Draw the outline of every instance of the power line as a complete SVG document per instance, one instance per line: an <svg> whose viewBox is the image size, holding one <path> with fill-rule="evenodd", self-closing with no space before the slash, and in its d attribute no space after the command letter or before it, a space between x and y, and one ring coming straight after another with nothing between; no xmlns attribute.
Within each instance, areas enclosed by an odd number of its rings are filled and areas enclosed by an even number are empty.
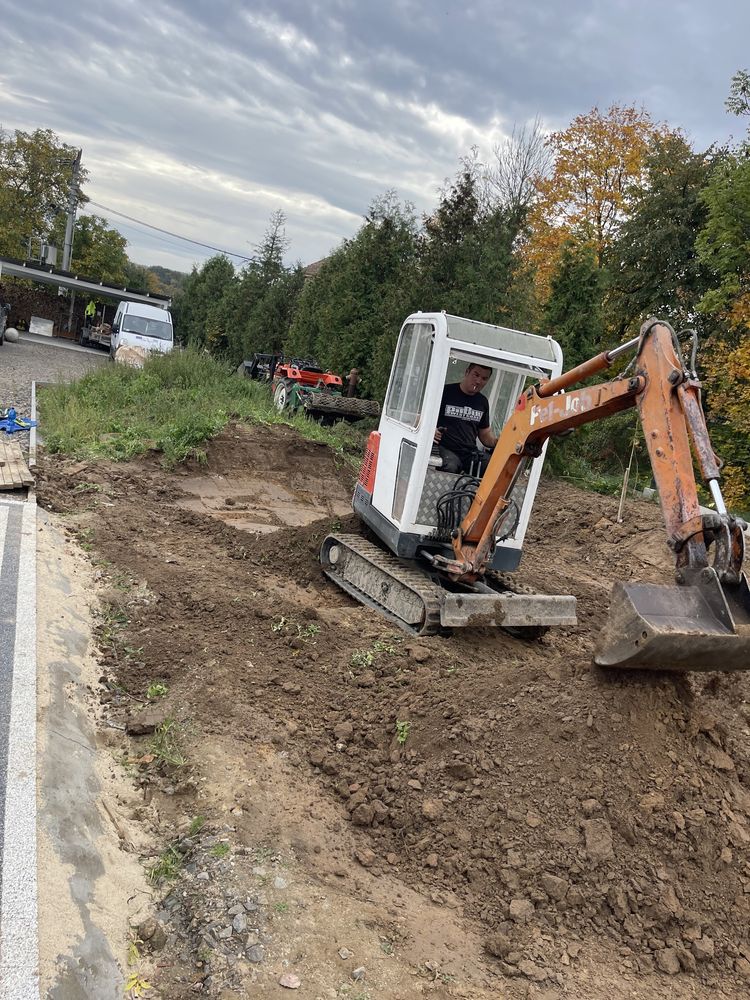
<svg viewBox="0 0 750 1000"><path fill-rule="evenodd" d="M171 232L107 207L93 201L90 201L86 203L145 227L170 237L230 256L249 262L256 259L235 253Z"/></svg>

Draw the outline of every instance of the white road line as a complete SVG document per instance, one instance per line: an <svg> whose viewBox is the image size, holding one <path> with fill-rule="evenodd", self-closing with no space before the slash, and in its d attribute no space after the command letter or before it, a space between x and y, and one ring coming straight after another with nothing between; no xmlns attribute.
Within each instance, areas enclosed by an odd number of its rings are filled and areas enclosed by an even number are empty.
<svg viewBox="0 0 750 1000"><path fill-rule="evenodd" d="M36 784L36 502L32 498L24 504L21 530L14 666L9 733L4 852L2 860L2 907L0 911L0 1000L39 1000L39 973L37 913Z"/></svg>

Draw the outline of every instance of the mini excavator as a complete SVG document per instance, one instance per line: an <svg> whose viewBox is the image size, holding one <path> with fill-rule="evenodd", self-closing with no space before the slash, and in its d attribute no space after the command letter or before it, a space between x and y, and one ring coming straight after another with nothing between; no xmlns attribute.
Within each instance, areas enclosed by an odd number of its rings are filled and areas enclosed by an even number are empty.
<svg viewBox="0 0 750 1000"><path fill-rule="evenodd" d="M331 534L323 540L320 559L324 572L348 593L416 636L469 626L498 626L518 636L532 637L553 626L576 624L575 597L532 593L514 580L549 438L632 407L638 408L662 509L668 544L675 557L675 586L620 582L614 584L608 618L593 655L599 666L673 670L750 670L750 594L743 568L745 523L728 513L719 487L720 463L711 446L701 402L700 383L695 372L695 341L689 365L684 360L680 340L668 323L650 318L637 337L562 374L562 349L550 338L439 313L415 313L407 318L400 333L379 428L370 434L353 499L353 509L382 544L376 544L356 534ZM471 474L446 472L432 445L445 384L459 381L471 363L493 370L486 389L491 425L498 439L482 475L479 462ZM612 380L574 388L630 353L633 358ZM699 506L692 454L714 502L714 511Z"/></svg>

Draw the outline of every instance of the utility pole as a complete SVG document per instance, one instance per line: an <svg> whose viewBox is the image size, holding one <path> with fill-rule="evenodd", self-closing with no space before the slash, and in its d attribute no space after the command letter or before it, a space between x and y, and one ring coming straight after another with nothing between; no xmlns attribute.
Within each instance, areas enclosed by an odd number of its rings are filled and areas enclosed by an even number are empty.
<svg viewBox="0 0 750 1000"><path fill-rule="evenodd" d="M62 270L69 270L72 254L74 225L79 191L78 182L82 151L79 148L72 165L72 172L68 195L66 232L65 233L62 264Z"/></svg>
<svg viewBox="0 0 750 1000"><path fill-rule="evenodd" d="M65 272L69 270L72 256L74 228L79 189L78 183L82 151L79 148L73 161L71 178L68 195L67 214L67 220L63 251L62 268ZM67 327L69 332L72 328L75 299L75 290L71 294L69 314Z"/></svg>

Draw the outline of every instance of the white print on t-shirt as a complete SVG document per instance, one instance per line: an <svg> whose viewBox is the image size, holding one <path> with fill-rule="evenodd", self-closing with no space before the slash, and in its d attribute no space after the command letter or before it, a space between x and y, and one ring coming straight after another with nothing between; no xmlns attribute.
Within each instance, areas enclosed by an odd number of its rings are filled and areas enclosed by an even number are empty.
<svg viewBox="0 0 750 1000"><path fill-rule="evenodd" d="M483 410L477 410L469 406L459 406L446 404L445 409L445 416L477 423L481 421L483 414Z"/></svg>

